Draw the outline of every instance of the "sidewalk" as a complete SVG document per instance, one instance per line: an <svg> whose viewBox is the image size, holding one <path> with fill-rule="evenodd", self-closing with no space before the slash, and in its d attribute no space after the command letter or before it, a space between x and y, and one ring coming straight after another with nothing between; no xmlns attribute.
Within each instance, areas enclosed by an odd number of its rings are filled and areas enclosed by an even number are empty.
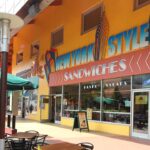
<svg viewBox="0 0 150 150"><path fill-rule="evenodd" d="M49 143L57 143L65 141L68 142L78 144L76 143L85 142L90 142L94 144L94 150L150 150L150 140L135 139L133 138L117 136L100 133L86 132L81 132L81 133L77 130L72 131L72 129L63 127L61 125L57 125L49 123L41 123L29 120L22 120L18 119L16 124L16 128L18 131L35 130L40 131L38 132L42 134L46 134L49 136L48 139Z"/></svg>

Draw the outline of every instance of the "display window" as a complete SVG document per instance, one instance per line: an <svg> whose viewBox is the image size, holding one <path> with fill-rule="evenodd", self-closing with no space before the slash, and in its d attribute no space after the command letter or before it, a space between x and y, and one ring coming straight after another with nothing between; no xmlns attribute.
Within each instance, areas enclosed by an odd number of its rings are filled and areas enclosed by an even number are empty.
<svg viewBox="0 0 150 150"><path fill-rule="evenodd" d="M119 123L127 123L127 125L130 121L130 111L131 103L130 99L131 87L131 82L130 77L126 77L124 78L120 78L105 80L102 83L103 87L102 92L102 121L114 122Z"/></svg>
<svg viewBox="0 0 150 150"><path fill-rule="evenodd" d="M147 74L143 75L139 75L127 77L118 78L103 80L94 81L81 83L70 85L66 85L62 86L52 87L50 93L53 95L58 94L62 94L62 104L61 102L62 108L62 115L63 117L74 118L78 111L85 111L87 114L87 119L90 120L94 120L98 121L115 123L126 124L130 124L131 108L131 97L132 89L138 89L149 88L150 86L150 74ZM132 85L131 82L131 78L132 80Z"/></svg>
<svg viewBox="0 0 150 150"><path fill-rule="evenodd" d="M79 84L75 84L77 85L65 85L63 89L63 116L68 117L74 117L74 116L79 109L78 105L79 101Z"/></svg>
<svg viewBox="0 0 150 150"><path fill-rule="evenodd" d="M87 111L88 117L89 115L88 119L91 120L100 120L100 111L101 95L101 82L99 81L95 81L97 82L93 82L81 83L81 88L80 109L83 111Z"/></svg>

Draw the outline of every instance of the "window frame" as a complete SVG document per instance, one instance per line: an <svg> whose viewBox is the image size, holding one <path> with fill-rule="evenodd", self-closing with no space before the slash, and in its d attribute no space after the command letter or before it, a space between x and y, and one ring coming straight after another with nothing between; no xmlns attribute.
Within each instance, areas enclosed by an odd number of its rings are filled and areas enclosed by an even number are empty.
<svg viewBox="0 0 150 150"><path fill-rule="evenodd" d="M40 41L38 40L34 41L33 41L30 46L30 58L33 59L38 55L40 54ZM34 48L35 46L38 46L38 50L37 48L35 52Z"/></svg>
<svg viewBox="0 0 150 150"><path fill-rule="evenodd" d="M87 10L83 12L82 11L81 18L81 35L82 35L91 31L97 28L97 25L85 31L84 28L84 17L89 14L95 10L99 8L100 10L101 8L101 14L102 12L102 5L99 5L95 6L91 8L90 8Z"/></svg>
<svg viewBox="0 0 150 150"><path fill-rule="evenodd" d="M65 115L65 111L67 113L68 111L70 115L71 113L71 115L77 113L79 110L79 92L80 94L79 89L80 88L79 83L74 83L76 84L71 84L63 85L63 91L62 95L63 93L62 107L62 117L73 118L73 117L68 116L70 117L66 116ZM77 106L78 104L77 108L73 107L75 108L65 108L65 106L69 106L70 105L65 105L64 102L65 98L68 102L68 100L71 101L65 97L68 96L69 96L69 97L73 95L73 96L77 95L78 99L77 97ZM67 94L65 94L66 90L65 92L65 87L68 87L66 88L71 87L74 86L76 88L77 86L78 90L77 88L78 93L75 94L74 92L70 94L70 93L67 92Z"/></svg>
<svg viewBox="0 0 150 150"><path fill-rule="evenodd" d="M23 63L23 59L24 55L23 51L19 51L21 52L17 52L16 55L16 65ZM22 53L22 59L18 60L19 59L19 55L21 55Z"/></svg>
<svg viewBox="0 0 150 150"><path fill-rule="evenodd" d="M138 5L139 0L134 0L134 8L132 9L136 10L141 8L149 4L150 4L150 0L148 0L148 1L144 3L139 5L139 3Z"/></svg>
<svg viewBox="0 0 150 150"><path fill-rule="evenodd" d="M51 32L51 47L56 47L63 44L64 42L64 26L61 26L57 28ZM58 43L54 45L53 44L53 38L52 38L55 33L59 31L62 30L63 33L62 38L62 42Z"/></svg>

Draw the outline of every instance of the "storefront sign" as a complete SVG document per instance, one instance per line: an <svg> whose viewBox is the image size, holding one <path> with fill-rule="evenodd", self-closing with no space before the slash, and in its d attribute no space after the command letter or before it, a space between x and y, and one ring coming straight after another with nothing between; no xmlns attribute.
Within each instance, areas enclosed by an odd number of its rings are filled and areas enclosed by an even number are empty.
<svg viewBox="0 0 150 150"><path fill-rule="evenodd" d="M108 57L113 56L117 54L121 54L123 50L122 45L123 47L123 42L125 43L124 47L125 46L124 50L125 52L129 52L129 51L141 48L149 45L148 41L146 41L146 39L148 36L148 29L149 25L150 24L146 23L144 24L143 24L139 27L135 27L126 31L120 33L116 35L111 36L108 41L108 47L109 45L108 53ZM139 38L139 42L138 40Z"/></svg>
<svg viewBox="0 0 150 150"><path fill-rule="evenodd" d="M125 81L121 81L117 82L110 82L105 84L105 87L113 87L117 86L120 87L118 86L122 87L127 85L127 82Z"/></svg>
<svg viewBox="0 0 150 150"><path fill-rule="evenodd" d="M124 59L122 59L118 61L114 61L107 63L101 64L97 64L90 67L92 68L82 68L74 72L65 72L64 76L64 80L66 81L70 80L79 79L86 78L90 76L92 77L100 75L106 75L107 73L112 74L116 72L121 72L126 70L126 62L125 64L126 60Z"/></svg>
<svg viewBox="0 0 150 150"><path fill-rule="evenodd" d="M92 89L96 89L97 87L97 85L91 84L93 85L89 84L91 85L84 85L83 89L85 90L90 89L91 90Z"/></svg>
<svg viewBox="0 0 150 150"><path fill-rule="evenodd" d="M54 86L66 84L70 84L80 82L84 82L97 80L109 78L114 78L122 76L134 75L139 74L150 73L150 47L148 47L144 49L139 50L141 51L136 51L118 56L117 56L103 60L98 61L89 63L85 65L81 65L76 67L67 69L62 71L58 71L49 75L49 84L50 86Z"/></svg>
<svg viewBox="0 0 150 150"><path fill-rule="evenodd" d="M122 32L115 35L110 36L106 45L108 45L108 49L106 52L106 54L103 59L106 58L113 57L111 56L119 55L123 53L129 52L148 46L149 44L148 40L146 41L148 34L149 23L145 23L138 27L134 27L128 30ZM94 60L95 43L92 43L88 45L74 50L73 51L57 57L55 59L54 57L55 63L55 71L57 71L72 67L84 64L91 62L93 62L95 59ZM103 53L102 49L98 54L101 55L100 53ZM119 62L120 64L122 63L120 62ZM103 68L105 68L104 65Z"/></svg>
<svg viewBox="0 0 150 150"><path fill-rule="evenodd" d="M55 61L56 69L56 71L61 70L72 67L83 64L93 61L94 61L93 51L94 47L94 43L91 44L87 46L81 47L83 48L79 48L75 50L73 50L70 54L70 52L65 54L65 55L58 56Z"/></svg>

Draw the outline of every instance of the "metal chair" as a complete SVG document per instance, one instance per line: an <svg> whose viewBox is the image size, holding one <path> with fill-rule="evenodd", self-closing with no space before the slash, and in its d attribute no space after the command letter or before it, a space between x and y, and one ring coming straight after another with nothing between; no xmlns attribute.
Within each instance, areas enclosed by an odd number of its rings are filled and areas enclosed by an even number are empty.
<svg viewBox="0 0 150 150"><path fill-rule="evenodd" d="M25 145L25 143L21 140L16 139L11 137L7 137L6 135L5 140L5 150L28 150Z"/></svg>
<svg viewBox="0 0 150 150"><path fill-rule="evenodd" d="M83 143L78 143L78 145L82 147L82 150L93 150L94 149L94 145L92 143L86 142L81 142Z"/></svg>
<svg viewBox="0 0 150 150"><path fill-rule="evenodd" d="M29 133L35 133L36 135L36 137L30 140L26 140L26 146L29 150L30 149L36 144L36 139L39 135L39 132L35 130L29 130L24 132Z"/></svg>
<svg viewBox="0 0 150 150"><path fill-rule="evenodd" d="M37 149L38 145L43 146L43 145L47 145L47 143L45 143L45 140L48 135L40 135L36 137L36 141L34 145L32 147L33 149Z"/></svg>
<svg viewBox="0 0 150 150"><path fill-rule="evenodd" d="M28 150L28 147L27 149L24 142L20 140L13 139L12 138L11 143L12 150Z"/></svg>
<svg viewBox="0 0 150 150"><path fill-rule="evenodd" d="M31 147L32 143L30 141L26 142L26 141L14 138L7 136L5 136L5 150L31 150Z"/></svg>
<svg viewBox="0 0 150 150"><path fill-rule="evenodd" d="M36 145L41 145L41 146L45 144L45 140L48 135L40 135L36 137Z"/></svg>
<svg viewBox="0 0 150 150"><path fill-rule="evenodd" d="M12 150L12 144L11 146L12 139L10 138L6 135L5 136L5 150Z"/></svg>

